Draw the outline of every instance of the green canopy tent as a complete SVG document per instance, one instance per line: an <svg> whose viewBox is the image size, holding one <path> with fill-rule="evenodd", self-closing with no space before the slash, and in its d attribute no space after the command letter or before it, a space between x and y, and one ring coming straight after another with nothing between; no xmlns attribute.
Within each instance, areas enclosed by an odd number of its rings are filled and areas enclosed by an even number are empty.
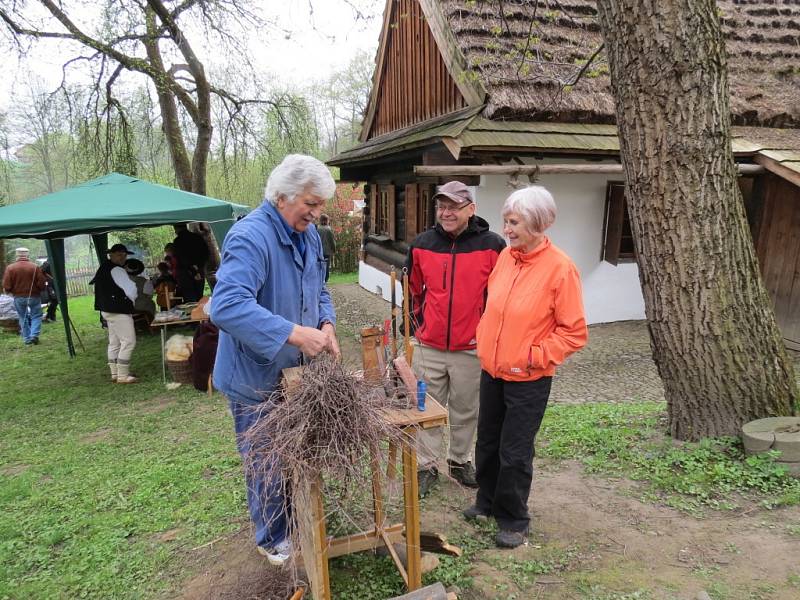
<svg viewBox="0 0 800 600"><path fill-rule="evenodd" d="M0 238L33 238L45 240L66 332L68 348L71 356L75 355L68 314L64 246L64 238L81 234L92 234L99 262L106 258L108 232L143 227L151 227L200 221L209 223L219 243L234 222L248 211L247 207L222 201L115 173L111 174L75 186L28 201L0 208Z"/></svg>

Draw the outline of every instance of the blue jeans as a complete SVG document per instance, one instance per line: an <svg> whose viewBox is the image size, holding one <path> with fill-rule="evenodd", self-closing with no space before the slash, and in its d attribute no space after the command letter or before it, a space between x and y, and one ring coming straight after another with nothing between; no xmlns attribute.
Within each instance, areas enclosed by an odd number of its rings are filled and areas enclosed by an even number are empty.
<svg viewBox="0 0 800 600"><path fill-rule="evenodd" d="M251 453L251 445L241 436L262 418L266 416L267 404L245 405L231 400L230 406L237 438L237 447L243 459L249 512L255 528L255 541L258 546L270 548L281 542L287 535L288 520L282 479L275 466L265 461L262 452L257 448Z"/></svg>
<svg viewBox="0 0 800 600"><path fill-rule="evenodd" d="M38 295L35 297L15 297L14 302L19 318L22 339L27 343L40 336L42 317L41 299Z"/></svg>

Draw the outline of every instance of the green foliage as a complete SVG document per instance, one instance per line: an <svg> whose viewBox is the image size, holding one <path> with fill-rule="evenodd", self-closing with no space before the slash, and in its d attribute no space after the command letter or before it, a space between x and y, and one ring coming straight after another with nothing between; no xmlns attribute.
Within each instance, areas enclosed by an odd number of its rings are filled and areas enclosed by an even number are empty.
<svg viewBox="0 0 800 600"><path fill-rule="evenodd" d="M691 512L707 507L719 509L731 509L737 506L737 497L744 495L760 501L767 508L800 503L800 481L787 473L786 467L777 462L772 454L746 456L737 438L706 439L698 443L675 444L661 434L664 405L653 403L631 404L597 404L553 406L546 414L540 438L540 454L554 458L571 458L581 460L589 472L612 476L623 476L642 482L645 487L645 497Z"/></svg>
<svg viewBox="0 0 800 600"><path fill-rule="evenodd" d="M24 347L18 337L7 334L0 336L0 376L5 392L0 399L0 440L0 505L0 598L145 598L164 594L174 582L186 577L185 551L240 528L246 512L241 469L224 400L218 395L212 398L185 387L165 393L161 381L159 336L140 336L132 365L142 381L134 386L120 386L109 383L105 358L106 337L88 298L70 299L70 309L86 350L71 360L66 353L61 322L45 326L39 346Z"/></svg>

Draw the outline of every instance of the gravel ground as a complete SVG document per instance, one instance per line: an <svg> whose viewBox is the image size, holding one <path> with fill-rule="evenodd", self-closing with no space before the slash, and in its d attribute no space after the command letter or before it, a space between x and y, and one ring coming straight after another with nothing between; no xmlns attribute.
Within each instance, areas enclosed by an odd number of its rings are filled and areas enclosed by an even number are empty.
<svg viewBox="0 0 800 600"><path fill-rule="evenodd" d="M551 394L551 402L572 403L590 401L658 401L664 399L663 388L650 355L649 341L645 321L628 321L591 326L588 346L571 357L558 371ZM362 327L378 324L390 317L389 303L355 284L343 284L330 287L337 313L339 335L343 350L349 364L355 364L360 358L358 347L358 333Z"/></svg>
<svg viewBox="0 0 800 600"><path fill-rule="evenodd" d="M589 327L589 343L584 349L570 357L560 368L554 380L550 401L564 403L646 401L664 401L664 393L662 384L651 356L646 321L623 321L614 323L598 324ZM360 344L358 334L362 327L380 324L390 316L389 302L355 284L331 285L331 293L337 310L339 335L344 354L349 364L357 366L360 362ZM800 379L800 353L790 352L795 365L796 374Z"/></svg>

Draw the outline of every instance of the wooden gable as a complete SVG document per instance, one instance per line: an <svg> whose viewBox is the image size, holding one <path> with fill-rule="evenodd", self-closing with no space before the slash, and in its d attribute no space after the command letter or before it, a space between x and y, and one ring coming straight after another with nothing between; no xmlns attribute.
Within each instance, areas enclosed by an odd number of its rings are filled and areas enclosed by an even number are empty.
<svg viewBox="0 0 800 600"><path fill-rule="evenodd" d="M484 92L478 90L464 77L450 32L441 21L441 17L426 0L387 0L384 18L384 26L373 79L373 87L361 137L363 141L483 102ZM451 51L443 55L439 48L443 45Z"/></svg>

